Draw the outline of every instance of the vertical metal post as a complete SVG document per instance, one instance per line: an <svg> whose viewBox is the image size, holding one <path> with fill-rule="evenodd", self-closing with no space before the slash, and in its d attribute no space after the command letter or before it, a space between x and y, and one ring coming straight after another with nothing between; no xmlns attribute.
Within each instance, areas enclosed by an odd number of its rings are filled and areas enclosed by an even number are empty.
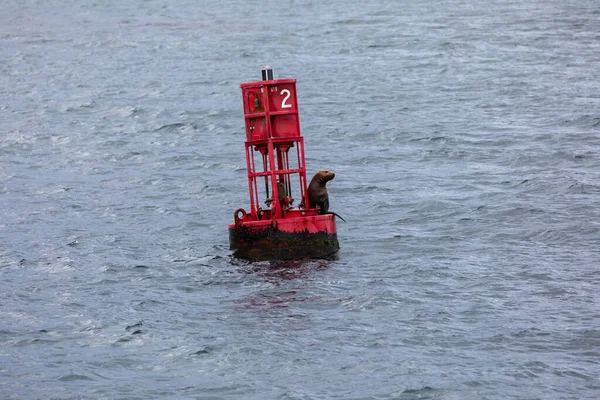
<svg viewBox="0 0 600 400"><path fill-rule="evenodd" d="M268 167L267 162L268 162L266 154L262 154L263 162L263 168L264 172L268 172ZM265 184L266 196L267 200L270 196L269 195L269 191L268 176L265 176L264 178L265 180Z"/></svg>

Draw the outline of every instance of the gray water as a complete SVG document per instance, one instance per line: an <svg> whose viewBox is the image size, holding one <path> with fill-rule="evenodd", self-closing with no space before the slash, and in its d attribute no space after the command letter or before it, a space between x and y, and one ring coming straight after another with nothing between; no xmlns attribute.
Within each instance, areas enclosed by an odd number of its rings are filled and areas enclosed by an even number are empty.
<svg viewBox="0 0 600 400"><path fill-rule="evenodd" d="M597 399L600 395L600 8L593 0L360 2L242 1L66 1L5 0L0 7L0 393L1 399ZM257 79L264 64L273 66L276 77L296 78L309 175L324 167L337 173L329 187L331 207L349 222L337 222L341 250L337 259L274 263L250 263L230 257L227 228L235 209L248 205L240 83Z"/></svg>

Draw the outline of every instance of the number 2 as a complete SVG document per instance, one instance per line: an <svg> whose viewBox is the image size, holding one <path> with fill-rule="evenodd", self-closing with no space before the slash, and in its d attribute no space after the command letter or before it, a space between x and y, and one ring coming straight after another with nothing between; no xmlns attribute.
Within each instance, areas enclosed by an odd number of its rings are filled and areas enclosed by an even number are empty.
<svg viewBox="0 0 600 400"><path fill-rule="evenodd" d="M285 89L281 91L282 96L284 94L285 94L285 98L284 96L281 106L281 108L290 108L293 106L290 104L286 103L290 97L291 95L290 91L287 89Z"/></svg>

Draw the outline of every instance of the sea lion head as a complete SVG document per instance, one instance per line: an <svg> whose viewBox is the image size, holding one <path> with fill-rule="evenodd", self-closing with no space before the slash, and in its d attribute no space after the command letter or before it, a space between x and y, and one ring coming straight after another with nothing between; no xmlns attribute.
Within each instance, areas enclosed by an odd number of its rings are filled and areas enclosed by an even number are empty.
<svg viewBox="0 0 600 400"><path fill-rule="evenodd" d="M324 185L329 181L334 179L335 177L335 173L331 171L327 170L320 170L314 175L313 180L317 178L318 182Z"/></svg>

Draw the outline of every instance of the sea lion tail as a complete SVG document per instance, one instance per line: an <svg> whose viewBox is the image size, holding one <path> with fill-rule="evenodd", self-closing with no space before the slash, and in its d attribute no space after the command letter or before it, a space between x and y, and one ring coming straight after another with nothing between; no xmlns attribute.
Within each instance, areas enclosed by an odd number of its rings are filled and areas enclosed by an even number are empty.
<svg viewBox="0 0 600 400"><path fill-rule="evenodd" d="M339 218L343 221L346 222L346 220L342 217L336 213L331 211L328 211L322 214L331 214Z"/></svg>

